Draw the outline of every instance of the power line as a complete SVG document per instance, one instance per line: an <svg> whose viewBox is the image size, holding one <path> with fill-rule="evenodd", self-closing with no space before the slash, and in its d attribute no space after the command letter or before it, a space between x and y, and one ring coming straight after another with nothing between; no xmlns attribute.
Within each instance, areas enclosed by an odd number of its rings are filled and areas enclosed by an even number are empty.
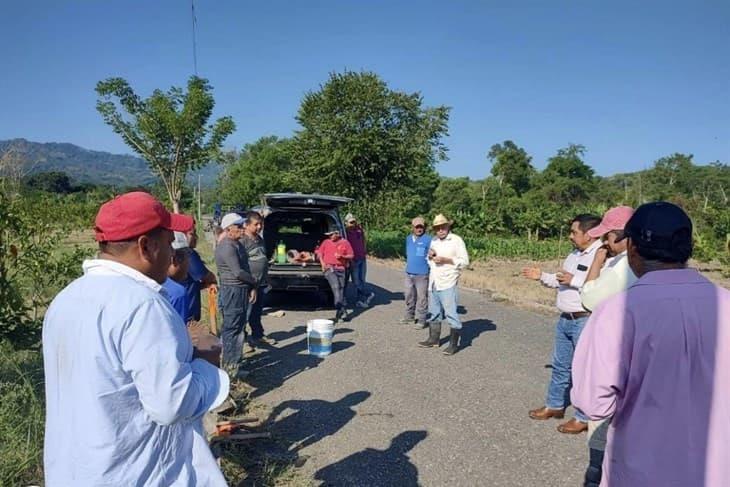
<svg viewBox="0 0 730 487"><path fill-rule="evenodd" d="M197 22L195 12L194 0L191 0L192 20L193 56L194 68L194 72L195 76L198 76L197 59L197 49L196 30Z"/></svg>

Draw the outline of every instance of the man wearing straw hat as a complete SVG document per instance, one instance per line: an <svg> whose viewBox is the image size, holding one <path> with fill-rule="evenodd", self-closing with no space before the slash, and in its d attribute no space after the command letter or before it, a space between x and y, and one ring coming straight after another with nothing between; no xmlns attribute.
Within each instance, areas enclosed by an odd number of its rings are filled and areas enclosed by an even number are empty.
<svg viewBox="0 0 730 487"><path fill-rule="evenodd" d="M461 237L451 232L452 222L442 214L438 214L435 218L432 225L435 235L431 242L428 254L428 261L430 269L429 286L429 336L427 340L419 343L422 348L439 347L442 320L446 320L451 328L449 346L442 352L447 355L453 355L458 349L459 341L462 325L457 313L458 299L458 280L463 270L469 263L469 257L464 243Z"/></svg>

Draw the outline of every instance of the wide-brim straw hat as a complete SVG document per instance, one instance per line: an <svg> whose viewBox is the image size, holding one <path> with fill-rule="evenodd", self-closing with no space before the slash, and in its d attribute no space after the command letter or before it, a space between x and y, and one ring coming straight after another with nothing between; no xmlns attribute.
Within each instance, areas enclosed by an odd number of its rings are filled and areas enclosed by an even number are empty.
<svg viewBox="0 0 730 487"><path fill-rule="evenodd" d="M432 224L432 227L436 227L444 225L451 225L453 222L446 217L446 216L442 214L439 214L435 216L435 217Z"/></svg>

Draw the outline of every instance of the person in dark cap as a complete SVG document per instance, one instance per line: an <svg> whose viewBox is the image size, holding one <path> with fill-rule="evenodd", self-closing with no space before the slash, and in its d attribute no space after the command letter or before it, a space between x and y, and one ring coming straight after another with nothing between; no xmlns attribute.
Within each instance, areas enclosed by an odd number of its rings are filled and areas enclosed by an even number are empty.
<svg viewBox="0 0 730 487"><path fill-rule="evenodd" d="M725 352L730 349L730 291L716 285L686 265L693 252L692 222L681 208L668 202L653 202L639 207L624 228L630 267L639 279L628 290L607 299L596 307L582 334L574 356L572 403L592 420L613 419L609 427L602 474L586 479L586 486L617 485L624 487L669 486L725 486L730 478L730 447L727 441L730 431L730 354Z"/></svg>
<svg viewBox="0 0 730 487"><path fill-rule="evenodd" d="M203 415L221 404L229 393L229 378L224 372L205 360L193 346L182 318L163 295L161 284L166 280L172 256L173 231L188 232L194 222L190 216L169 213L153 196L143 192L132 192L120 196L102 205L95 219L96 240L99 246L98 258L83 262L84 275L71 283L56 296L45 315L43 329L46 411L44 455L45 485L227 485L203 437L195 429Z"/></svg>

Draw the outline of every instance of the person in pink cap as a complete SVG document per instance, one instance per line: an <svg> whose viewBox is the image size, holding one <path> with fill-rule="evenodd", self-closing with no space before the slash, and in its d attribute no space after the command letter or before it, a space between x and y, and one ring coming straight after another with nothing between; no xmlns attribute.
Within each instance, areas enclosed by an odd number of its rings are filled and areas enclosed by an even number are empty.
<svg viewBox="0 0 730 487"><path fill-rule="evenodd" d="M629 266L627 254L627 241L624 237L624 229L634 212L633 208L626 206L620 206L609 209L604 215L600 224L587 232L591 237L603 240L603 246L596 250L594 259L585 282L580 292L581 300L584 308L589 311L593 311L597 305L609 298L629 288L638 279ZM585 487L598 487L602 474L602 465L606 442L606 436L609 424L609 420L595 421L588 420L588 427L589 463L585 475Z"/></svg>
<svg viewBox="0 0 730 487"><path fill-rule="evenodd" d="M580 293L583 306L590 312L603 300L628 288L637 279L628 265L626 240L623 239L625 226L635 211L629 206L620 206L609 209L604 215L600 224L587 232L589 236L603 241L603 246L597 250L592 264Z"/></svg>

